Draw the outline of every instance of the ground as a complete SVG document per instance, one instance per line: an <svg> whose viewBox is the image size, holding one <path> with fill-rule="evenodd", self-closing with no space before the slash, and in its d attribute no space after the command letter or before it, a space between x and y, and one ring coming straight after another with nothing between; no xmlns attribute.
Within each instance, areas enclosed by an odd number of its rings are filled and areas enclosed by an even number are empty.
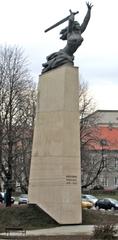
<svg viewBox="0 0 118 240"><path fill-rule="evenodd" d="M38 236L40 237L36 236L38 237L33 236L32 238L32 236L28 237L30 236L26 237L28 236L24 237L18 237L18 238L11 236L13 237L2 237L2 239L12 239L17 240L15 239L24 240L91 240L91 237L89 236L79 236L81 235L77 236L79 235L75 236L67 236L63 235L65 236Z"/></svg>
<svg viewBox="0 0 118 240"><path fill-rule="evenodd" d="M11 207L7 208L3 206L0 207L0 232L5 232L5 228L8 227L13 227L13 226L17 227L21 227L27 230L56 227L61 225L58 224L58 223L45 213L38 207L35 205L24 205L20 206L18 205L14 205ZM88 209L90 210L83 210L83 220L82 224L85 225L89 225L110 224L118 224L118 213L117 211L113 212L109 211L102 211L92 210ZM48 236L32 237L19 238L19 239L36 240L86 240L90 240L90 236L79 236L76 235L72 236ZM4 239L2 238L4 237L0 238L0 239Z"/></svg>

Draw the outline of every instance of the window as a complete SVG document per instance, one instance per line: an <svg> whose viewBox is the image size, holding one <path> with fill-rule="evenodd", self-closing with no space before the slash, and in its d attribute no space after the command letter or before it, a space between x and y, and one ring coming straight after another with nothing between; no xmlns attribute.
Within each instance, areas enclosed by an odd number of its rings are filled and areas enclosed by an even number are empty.
<svg viewBox="0 0 118 240"><path fill-rule="evenodd" d="M118 186L118 177L117 175L114 179L114 185L117 186Z"/></svg>
<svg viewBox="0 0 118 240"><path fill-rule="evenodd" d="M107 160L104 156L103 161L103 167L106 168L108 167L108 158Z"/></svg>
<svg viewBox="0 0 118 240"><path fill-rule="evenodd" d="M117 168L118 166L118 159L117 158L113 159L115 160L115 168Z"/></svg>
<svg viewBox="0 0 118 240"><path fill-rule="evenodd" d="M102 179L102 182L104 187L107 186L108 186L108 178L106 177Z"/></svg>

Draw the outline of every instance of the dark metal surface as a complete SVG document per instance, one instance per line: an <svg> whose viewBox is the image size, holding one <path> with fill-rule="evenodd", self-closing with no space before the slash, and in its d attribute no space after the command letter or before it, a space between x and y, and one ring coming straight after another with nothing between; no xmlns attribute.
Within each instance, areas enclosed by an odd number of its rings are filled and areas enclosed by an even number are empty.
<svg viewBox="0 0 118 240"><path fill-rule="evenodd" d="M45 30L44 32L47 32L56 27L67 21L69 19L70 15L69 15L63 19L59 21L55 24ZM79 13L79 11L76 11L78 12L72 13L75 15Z"/></svg>
<svg viewBox="0 0 118 240"><path fill-rule="evenodd" d="M62 49L57 52L55 52L46 57L47 62L42 64L43 68L42 73L44 73L48 71L58 67L64 64L68 63L72 65L74 64L74 55L73 55L76 51L81 45L84 39L83 40L82 34L85 30L87 26L90 19L91 13L92 4L88 2L86 3L87 7L87 12L81 25L76 21L74 19L75 16L78 12L73 13L70 9L70 15L63 19L47 29L44 31L46 32L58 26L64 22L68 20L68 25L66 28L62 29L60 33L61 35L60 39L65 40L67 40L66 46Z"/></svg>

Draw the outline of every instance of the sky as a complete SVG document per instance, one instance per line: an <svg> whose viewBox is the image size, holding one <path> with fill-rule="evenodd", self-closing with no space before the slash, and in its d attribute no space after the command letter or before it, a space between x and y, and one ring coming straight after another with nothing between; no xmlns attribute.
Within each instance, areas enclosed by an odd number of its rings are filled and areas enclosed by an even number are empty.
<svg viewBox="0 0 118 240"><path fill-rule="evenodd" d="M41 0L0 0L0 45L16 45L23 48L25 56L27 56L29 60L31 73L35 81L38 82L38 77L41 73L42 67L42 63L46 61L46 56L64 47L66 42L59 39L59 34L60 30L67 26L67 22L46 33L43 31L55 23L69 15L69 9L80 12L76 15L75 20L81 24L87 11L86 1L82 0L62 0L64 1L48 0L43 1ZM96 109L118 110L118 29L117 25L118 23L118 0L94 0L90 1L93 5L90 22L82 36L85 40L75 54L75 60L74 65L79 67L80 78L87 82L90 94L96 102Z"/></svg>

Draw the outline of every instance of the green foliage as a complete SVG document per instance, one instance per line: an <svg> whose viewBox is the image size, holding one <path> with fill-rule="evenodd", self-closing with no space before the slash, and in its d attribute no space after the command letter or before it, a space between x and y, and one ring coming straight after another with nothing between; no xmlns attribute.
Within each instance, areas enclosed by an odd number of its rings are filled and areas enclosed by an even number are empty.
<svg viewBox="0 0 118 240"><path fill-rule="evenodd" d="M110 240L114 239L114 235L118 232L117 231L114 225L112 224L107 224L105 225L99 225L95 226L93 234L93 239L106 240Z"/></svg>

